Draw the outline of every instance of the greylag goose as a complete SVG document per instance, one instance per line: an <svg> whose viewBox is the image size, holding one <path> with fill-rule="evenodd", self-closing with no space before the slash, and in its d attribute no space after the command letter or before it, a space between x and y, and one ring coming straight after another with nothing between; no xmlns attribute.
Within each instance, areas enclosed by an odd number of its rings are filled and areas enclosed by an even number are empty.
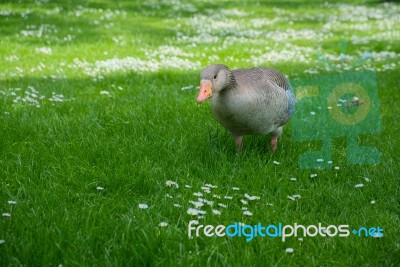
<svg viewBox="0 0 400 267"><path fill-rule="evenodd" d="M283 127L294 113L294 109L295 99L289 82L281 73L274 69L260 67L248 69L240 69L230 70L227 66L220 64L207 66L201 73L200 89L197 98L199 104L211 97L211 109L216 120L234 136L236 145L239 151L242 147L242 139L244 135L262 135L271 133L271 137L270 144L273 151L277 149L278 137L281 136Z"/></svg>

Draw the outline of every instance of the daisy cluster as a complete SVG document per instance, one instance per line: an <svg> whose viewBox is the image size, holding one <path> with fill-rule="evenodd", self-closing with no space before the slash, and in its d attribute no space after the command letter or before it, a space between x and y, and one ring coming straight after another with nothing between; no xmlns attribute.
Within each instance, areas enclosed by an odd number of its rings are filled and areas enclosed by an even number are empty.
<svg viewBox="0 0 400 267"><path fill-rule="evenodd" d="M28 62L22 56L15 54L11 54L4 57L4 61L12 63L15 65L14 69L11 68L0 73L0 78L4 79L9 78L24 78L33 75L37 76L41 75L40 78L45 79L50 79L54 81L58 79L66 79L67 77L64 71L67 64L62 61L55 64L45 64L46 60L52 57L54 53L52 48L49 46L45 46L41 47L34 48L35 57L43 59L43 61L41 61L35 66L30 65L28 66L22 66ZM48 75L49 72L53 74Z"/></svg>
<svg viewBox="0 0 400 267"><path fill-rule="evenodd" d="M60 30L57 26L49 24L42 24L38 25L26 25L25 28L18 33L18 36L22 38L28 38L41 39L45 40L47 44L55 43L59 44L60 43L69 43L73 41L76 37L73 33L75 29L71 27L68 29L69 33L65 35L60 35ZM76 30L79 32L81 30Z"/></svg>
<svg viewBox="0 0 400 267"><path fill-rule="evenodd" d="M233 187L225 191L228 193L222 194L214 193L218 187L217 185L213 185L209 183L206 183L196 192L193 193L193 199L188 201L189 205L184 206L188 206L186 212L189 215L198 219L202 219L209 214L220 216L222 214L229 208L234 206L241 205L242 214L246 216L252 216L253 214L249 209L249 202L255 201L260 199L260 197L251 195L247 193L241 194L240 192L240 188L236 187ZM193 188L189 185L185 185L185 188ZM236 205L234 204L236 201Z"/></svg>
<svg viewBox="0 0 400 267"><path fill-rule="evenodd" d="M260 200L260 196L251 195L248 193L242 193L241 189L237 187L232 187L220 190L217 185L206 183L198 188L194 188L190 185L187 184L181 187L176 181L168 180L164 184L170 190L165 196L165 200L175 208L181 210L187 214L187 219L192 221L199 222L199 220L204 219L208 216L223 216L225 213L230 214L232 209L240 210L241 216L253 216L251 209L253 202ZM149 205L146 203L141 203L137 205L139 209L148 209ZM159 226L164 227L168 226L168 222L160 222ZM186 199L181 195L190 196Z"/></svg>
<svg viewBox="0 0 400 267"><path fill-rule="evenodd" d="M51 9L48 9L44 12L48 15L60 15L69 17L73 20L77 18L84 17L90 19L89 23L96 26L97 25L106 28L110 28L114 26L114 20L124 18L127 16L127 12L123 10L116 10L97 8L91 8L80 6L78 6L70 10L65 10L61 7L55 7ZM44 39L48 44L53 43L66 43L71 42L76 38L75 33L81 33L81 29L76 29L71 27L60 30L56 25L46 24L27 24L27 22L25 27L16 34L21 38L29 38ZM34 12L28 9L20 12L16 12L8 10L0 10L0 16L9 17L20 17L28 21L29 17ZM118 36L111 38L115 43L124 45L126 43ZM40 6L47 4L47 1L35 1L35 5ZM66 30L69 30L67 34L60 36L61 32Z"/></svg>
<svg viewBox="0 0 400 267"><path fill-rule="evenodd" d="M287 18L278 16L272 19L266 18L252 18L253 14L248 14L244 11L235 10L242 15L235 15L235 12L231 12L228 8L227 10L216 12L210 9L208 14L196 14L192 17L188 18L181 18L180 23L176 25L178 43L184 44L188 44L194 47L204 44L222 44L221 49L226 49L233 45L238 44L269 45L278 42L284 43L297 40L326 40L333 35L325 30L303 29L295 30L290 28L288 29L274 29L274 25L282 23L286 24L290 23ZM209 23L210 19L214 22L211 24Z"/></svg>
<svg viewBox="0 0 400 267"><path fill-rule="evenodd" d="M38 108L45 102L49 102L54 105L55 103L66 102L76 100L73 98L65 98L63 94L52 92L50 96L47 96L38 91L35 87L31 86L27 86L25 89L21 88L10 88L6 91L0 89L0 95L3 95L12 99L13 105L23 105L34 106Z"/></svg>
<svg viewBox="0 0 400 267"><path fill-rule="evenodd" d="M356 14L350 15L353 20L349 24L348 10L356 10L350 5L332 5L333 13L326 16L319 14L312 15L306 14L294 14L287 10L274 8L275 17L271 18L254 17L254 15L238 9L225 9L221 11L210 10L203 14L194 14L194 16L181 18L175 29L177 33L177 43L193 47L204 45L211 46L212 52L219 52L229 50L233 45L244 44L243 51L251 56L247 58L242 56L238 58L234 56L225 57L226 61L259 65L267 65L285 62L297 62L314 66L308 69L304 73L317 74L321 71L344 70L371 70L384 71L396 68L399 64L400 54L392 51L371 52L364 58L369 49L365 45L354 55L347 56L343 61L343 55L330 54L322 51L322 48L299 45L297 41L322 42L338 34L336 24L351 25L357 29L364 27L361 35L355 35L348 33L351 28L347 29L344 28L342 34L344 39L350 40L355 44L356 40L370 35L371 30L378 32L369 39L363 39L364 44L373 41L391 41L398 40L399 31L395 31L399 18L399 9L396 5L386 4L379 9L366 7L362 7L360 17ZM312 19L321 22L321 28L317 29L303 28L275 29L275 25L293 25L304 20ZM320 62L317 54L324 54L327 61L332 63L328 66ZM208 59L210 63L220 60L218 56L214 55ZM208 23L211 18L213 23Z"/></svg>
<svg viewBox="0 0 400 267"><path fill-rule="evenodd" d="M85 60L81 60L77 58L74 59L73 63L68 65L69 68L74 69L81 69L87 76L96 77L100 75L105 75L117 72L131 71L138 72L151 72L158 71L161 69L199 69L201 66L200 62L193 59L194 55L184 52L179 48L171 46L162 46L157 50L145 51L146 60L134 57L114 58L103 60L99 60L92 63Z"/></svg>
<svg viewBox="0 0 400 267"><path fill-rule="evenodd" d="M345 32L349 30L356 30L358 34L362 34L362 36L370 36L366 39L366 42L373 41L393 41L400 37L400 31L396 28L400 19L400 9L398 5L387 3L383 3L379 8L360 5L340 4L336 5L335 11L328 17L328 21L324 25L324 29L331 31L341 31ZM361 36L352 34L354 37Z"/></svg>
<svg viewBox="0 0 400 267"><path fill-rule="evenodd" d="M219 188L219 186L207 183L197 187L187 184L180 186L177 181L168 180L164 182L168 192L164 195L164 199L167 205L171 205L176 209L181 210L182 213L186 213L187 219L197 224L208 216L223 216L226 214L232 215L232 209L236 211L240 210L241 216L246 217L253 216L253 209L257 202L261 199L259 196L245 193L238 187ZM287 195L287 200L291 202L298 202L303 198L300 194ZM147 203L140 203L137 208L145 210L152 207ZM333 161L320 158L315 162L322 164L326 161L329 165L333 165ZM366 185L360 182L352 186L357 189L361 189ZM311 173L309 179L318 179L318 173ZM296 177L289 177L288 181L296 183L299 181ZM159 226L164 227L168 226L169 222L160 222ZM340 170L339 166L335 166L334 170L338 175ZM369 178L365 177L360 177L367 183L371 182ZM278 167L282 164L277 161L271 162ZM376 200L372 199L369 203L373 205L376 204ZM273 203L265 203L266 206L273 206Z"/></svg>
<svg viewBox="0 0 400 267"><path fill-rule="evenodd" d="M99 19L97 20L104 21L110 21L118 17L125 17L127 16L127 12L123 10L113 9L115 10L99 8L94 8L79 6L76 7L76 8L72 10L67 12L67 16L75 17L79 17L91 15L95 15L92 17L95 17ZM58 9L58 13L59 12L63 9Z"/></svg>
<svg viewBox="0 0 400 267"><path fill-rule="evenodd" d="M58 28L54 25L46 24L42 24L38 26L36 25L29 25L25 26L25 29L20 31L19 34L22 37L32 37L41 38L47 35L57 34L58 32Z"/></svg>
<svg viewBox="0 0 400 267"><path fill-rule="evenodd" d="M156 15L156 11L158 11L165 8L167 8L171 11L164 14L170 17L173 17L182 12L186 12L193 13L197 12L199 10L193 4L188 1L176 0L145 0L147 1L143 1L143 6L148 8L142 11L145 15L147 15L151 16Z"/></svg>

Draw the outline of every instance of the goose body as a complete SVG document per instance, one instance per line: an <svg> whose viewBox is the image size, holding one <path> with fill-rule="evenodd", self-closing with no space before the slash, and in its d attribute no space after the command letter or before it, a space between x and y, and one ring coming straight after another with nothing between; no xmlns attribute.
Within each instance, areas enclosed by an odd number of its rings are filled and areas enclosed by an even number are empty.
<svg viewBox="0 0 400 267"><path fill-rule="evenodd" d="M201 74L201 84L199 93L197 99L198 103L204 102L207 98L211 98L211 107L213 114L217 121L235 137L237 147L240 149L242 145L242 136L247 135L261 135L271 133L271 146L274 151L277 145L277 140L282 132L282 128L288 121L291 116L294 112L294 105L295 99L289 82L281 73L274 69L270 68L261 68L241 69L231 70L224 65L210 65L203 70Z"/></svg>

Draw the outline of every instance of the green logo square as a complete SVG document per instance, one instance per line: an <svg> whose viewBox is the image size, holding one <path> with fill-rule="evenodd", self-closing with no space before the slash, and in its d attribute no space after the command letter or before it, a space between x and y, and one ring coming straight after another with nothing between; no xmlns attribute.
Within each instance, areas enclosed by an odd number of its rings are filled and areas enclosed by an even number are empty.
<svg viewBox="0 0 400 267"><path fill-rule="evenodd" d="M292 119L292 130L294 141L322 141L322 147L320 151L309 151L301 155L299 159L300 168L308 169L311 168L330 168L332 159L332 142L334 138L347 136L347 162L350 164L374 164L380 162L380 152L374 147L358 146L358 134L380 133L381 125L376 77L375 73L371 71L364 72L346 73L331 75L312 76L305 78L291 80L297 100L296 107L297 112Z"/></svg>

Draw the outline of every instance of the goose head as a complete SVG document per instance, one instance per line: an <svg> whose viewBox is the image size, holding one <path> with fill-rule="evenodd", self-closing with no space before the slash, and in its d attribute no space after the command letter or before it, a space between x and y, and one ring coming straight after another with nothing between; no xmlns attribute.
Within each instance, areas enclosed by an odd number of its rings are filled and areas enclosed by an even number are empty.
<svg viewBox="0 0 400 267"><path fill-rule="evenodd" d="M233 79L233 75L227 66L221 64L212 65L208 66L201 72L200 79L200 89L197 97L197 101L199 104L210 98L213 94L217 94L230 87L232 83Z"/></svg>

